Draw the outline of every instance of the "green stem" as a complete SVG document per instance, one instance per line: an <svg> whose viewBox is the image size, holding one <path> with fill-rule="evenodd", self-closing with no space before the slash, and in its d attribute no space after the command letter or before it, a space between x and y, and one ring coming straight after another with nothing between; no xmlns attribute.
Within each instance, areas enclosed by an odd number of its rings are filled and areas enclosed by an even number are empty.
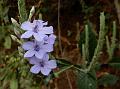
<svg viewBox="0 0 120 89"><path fill-rule="evenodd" d="M114 20L113 25L113 33L111 46L111 55L108 56L110 56L109 58L111 61L113 54L116 44L115 45L116 39L116 24Z"/></svg>
<svg viewBox="0 0 120 89"><path fill-rule="evenodd" d="M113 35L111 41L111 46L109 40L108 41L108 36L106 36L106 40L107 50L109 57L108 61L110 61L111 60L113 56L114 50L116 46L115 41L116 43L116 24L114 20L113 25Z"/></svg>
<svg viewBox="0 0 120 89"><path fill-rule="evenodd" d="M21 23L27 20L27 12L25 6L25 0L18 0L18 8L20 16L20 21Z"/></svg>
<svg viewBox="0 0 120 89"><path fill-rule="evenodd" d="M58 72L54 73L55 76L57 76L63 72L73 67L75 65L72 65L68 66L62 69Z"/></svg>
<svg viewBox="0 0 120 89"><path fill-rule="evenodd" d="M85 53L87 61L89 57L89 34L88 29L88 25L85 25Z"/></svg>
<svg viewBox="0 0 120 89"><path fill-rule="evenodd" d="M106 42L108 55L110 56L111 52L110 43L107 35L106 37Z"/></svg>
<svg viewBox="0 0 120 89"><path fill-rule="evenodd" d="M100 18L100 28L99 37L96 49L95 50L94 55L90 64L88 67L87 71L89 71L94 68L99 57L101 53L102 47L103 49L104 42L105 32L106 34L105 29L105 18L104 13L101 13Z"/></svg>
<svg viewBox="0 0 120 89"><path fill-rule="evenodd" d="M85 68L86 68L86 57L85 46L86 45L82 44L82 67Z"/></svg>

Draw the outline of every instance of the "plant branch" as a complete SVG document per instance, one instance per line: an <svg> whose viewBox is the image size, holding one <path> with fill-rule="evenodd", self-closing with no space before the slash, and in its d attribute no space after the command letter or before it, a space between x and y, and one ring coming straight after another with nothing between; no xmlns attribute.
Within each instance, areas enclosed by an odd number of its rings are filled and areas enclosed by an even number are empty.
<svg viewBox="0 0 120 89"><path fill-rule="evenodd" d="M106 39L104 39L106 31L105 33L105 17L103 11L100 15L100 28L99 37L96 49L95 50L94 55L90 64L88 67L87 71L89 71L94 68L96 63L99 58L100 54L104 44L104 40Z"/></svg>
<svg viewBox="0 0 120 89"><path fill-rule="evenodd" d="M114 2L116 9L118 17L119 25L120 23L120 10L119 12L120 9L119 0L114 0Z"/></svg>
<svg viewBox="0 0 120 89"><path fill-rule="evenodd" d="M60 21L60 0L58 0L58 35L59 47L61 55L62 57L62 49L61 38L61 34Z"/></svg>

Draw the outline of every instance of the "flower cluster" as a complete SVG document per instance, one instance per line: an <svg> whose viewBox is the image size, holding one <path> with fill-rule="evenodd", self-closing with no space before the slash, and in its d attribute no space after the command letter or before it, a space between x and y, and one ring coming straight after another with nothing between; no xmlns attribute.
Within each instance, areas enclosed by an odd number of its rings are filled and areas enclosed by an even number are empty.
<svg viewBox="0 0 120 89"><path fill-rule="evenodd" d="M54 60L49 60L49 53L53 51L53 45L55 41L56 36L53 33L53 27L51 26L47 26L48 23L41 20L34 20L33 22L27 21L26 21L21 24L21 28L26 31L25 32L25 34L24 32L21 36L21 38L31 38L29 37L33 38L31 40L24 43L23 42L22 48L26 51L24 55L25 58L28 58L30 64L34 64L33 65L30 70L33 73L38 74L40 72L44 75L48 75L51 71L53 69L57 67L56 61Z"/></svg>

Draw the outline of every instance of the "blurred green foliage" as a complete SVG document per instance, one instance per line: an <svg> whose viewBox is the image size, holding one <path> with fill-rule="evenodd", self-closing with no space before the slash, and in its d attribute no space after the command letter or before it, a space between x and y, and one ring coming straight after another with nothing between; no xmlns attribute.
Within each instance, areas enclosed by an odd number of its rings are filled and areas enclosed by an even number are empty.
<svg viewBox="0 0 120 89"><path fill-rule="evenodd" d="M9 26L8 12L9 8L6 4L7 2L7 0L0 0L0 41L1 47L5 47L5 49L10 49L11 47L11 39L9 35L10 29L12 28L10 24Z"/></svg>

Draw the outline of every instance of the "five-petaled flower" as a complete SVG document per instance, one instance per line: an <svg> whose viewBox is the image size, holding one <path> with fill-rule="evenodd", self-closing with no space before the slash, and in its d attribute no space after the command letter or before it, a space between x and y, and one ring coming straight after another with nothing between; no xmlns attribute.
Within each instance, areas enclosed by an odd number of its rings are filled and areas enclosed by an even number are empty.
<svg viewBox="0 0 120 89"><path fill-rule="evenodd" d="M53 50L53 45L51 44L45 44L44 41L40 42L36 41L27 41L29 42L25 42L22 46L23 49L27 51L24 55L24 57L27 57L25 58L30 57L31 57L35 55L36 57L40 59L44 57L42 56L44 56L46 52L52 52Z"/></svg>
<svg viewBox="0 0 120 89"><path fill-rule="evenodd" d="M49 34L52 34L53 32L53 27L51 26L47 27L49 26L46 26L47 24L48 23L41 20L34 20L33 23L29 21L26 21L21 24L21 28L26 31L25 33L21 35L21 38L31 38L29 37L34 36L34 38L38 41L42 41L45 36Z"/></svg>
<svg viewBox="0 0 120 89"><path fill-rule="evenodd" d="M54 60L49 60L49 55L47 54L46 53L42 59L39 59L34 56L33 57L29 59L30 64L34 64L35 65L31 67L30 71L33 73L38 74L40 72L44 75L49 75L49 74L52 70L53 69L57 67L56 61Z"/></svg>

